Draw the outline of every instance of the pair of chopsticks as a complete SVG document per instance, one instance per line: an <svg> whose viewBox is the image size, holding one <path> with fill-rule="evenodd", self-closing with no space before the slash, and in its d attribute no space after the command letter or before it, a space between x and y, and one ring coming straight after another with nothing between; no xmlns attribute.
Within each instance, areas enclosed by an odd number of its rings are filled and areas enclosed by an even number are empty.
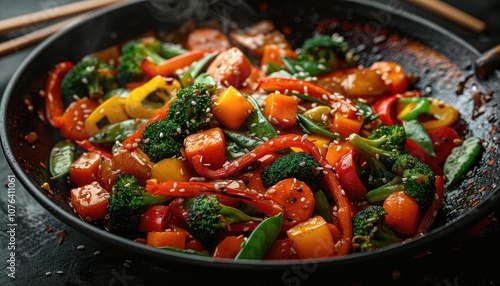
<svg viewBox="0 0 500 286"><path fill-rule="evenodd" d="M92 11L97 9L124 1L125 0L84 0L86 1L77 2L60 6L0 21L0 34L27 27L35 27L39 24L58 19L69 17L69 18L51 25L45 27L23 35L4 42L0 43L0 56L15 52L21 49L37 43L41 41L64 27L73 23L79 20L83 17L84 13Z"/></svg>
<svg viewBox="0 0 500 286"><path fill-rule="evenodd" d="M443 18L453 22L473 32L477 33L481 33L485 30L486 26L485 22L470 15L444 2L437 0L409 0L408 2L418 6L427 10Z"/></svg>

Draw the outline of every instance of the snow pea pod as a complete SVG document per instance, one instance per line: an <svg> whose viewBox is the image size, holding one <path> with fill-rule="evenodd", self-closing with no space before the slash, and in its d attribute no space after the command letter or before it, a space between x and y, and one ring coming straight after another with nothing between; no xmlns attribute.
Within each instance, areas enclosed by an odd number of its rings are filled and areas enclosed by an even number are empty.
<svg viewBox="0 0 500 286"><path fill-rule="evenodd" d="M320 190L313 193L315 201L315 213L319 215L326 221L329 223L333 222L332 221L330 205L329 206L328 200L325 194L322 190Z"/></svg>
<svg viewBox="0 0 500 286"><path fill-rule="evenodd" d="M481 139L474 137L470 137L462 142L462 145L453 148L451 154L447 158L444 164L443 169L444 175L448 185L454 184L466 174L471 168L480 154L482 150Z"/></svg>
<svg viewBox="0 0 500 286"><path fill-rule="evenodd" d="M138 128L147 122L147 119L136 118L138 119L130 119L119 122L105 126L100 131L89 138L90 142L98 144L110 143L114 143L117 141L121 142L126 139L129 135L133 134Z"/></svg>
<svg viewBox="0 0 500 286"><path fill-rule="evenodd" d="M433 158L437 156L436 155L433 147L433 143L429 135L425 129L422 125L418 120L411 120L407 121L403 121L403 125L408 139L410 139L423 149L427 154Z"/></svg>
<svg viewBox="0 0 500 286"><path fill-rule="evenodd" d="M239 145L250 150L252 150L263 143L261 139L254 136L250 136L247 132L236 131L230 130L223 130L224 134Z"/></svg>
<svg viewBox="0 0 500 286"><path fill-rule="evenodd" d="M295 60L288 57L282 57L283 63L288 71L294 74L306 73L310 76L317 76L331 71L332 70L330 66L316 62L304 60Z"/></svg>
<svg viewBox="0 0 500 286"><path fill-rule="evenodd" d="M259 224L244 243L241 249L237 255L236 254L235 260L248 259L263 259L276 240L283 224L283 214L279 213L278 215L267 218L261 222Z"/></svg>
<svg viewBox="0 0 500 286"><path fill-rule="evenodd" d="M214 59L219 53L220 52L211 52L213 53L208 54L199 60L192 63L186 72L180 76L180 80L183 87L186 87L194 84L195 79L199 76Z"/></svg>
<svg viewBox="0 0 500 286"><path fill-rule="evenodd" d="M169 251L172 251L182 253L195 255L202 256L206 256L210 257L210 254L207 252L203 252L190 249L181 249L173 247L165 246L161 247L157 247L157 248L162 249Z"/></svg>
<svg viewBox="0 0 500 286"><path fill-rule="evenodd" d="M307 134L313 134L311 133L322 135L334 140L342 140L345 139L341 136L333 133L328 130L315 122L312 120L301 114L297 114L296 118L302 130Z"/></svg>
<svg viewBox="0 0 500 286"><path fill-rule="evenodd" d="M56 143L52 149L50 153L49 162L49 170L51 175L51 179L56 179L65 176L69 173L71 164L73 163L75 157L76 145L73 141L62 140Z"/></svg>
<svg viewBox="0 0 500 286"><path fill-rule="evenodd" d="M255 136L265 141L274 138L278 137L278 133L274 127L265 116L258 103L252 96L246 96L246 99L253 105L254 109L252 113L248 117L246 121L247 128L251 131L250 132L255 134Z"/></svg>

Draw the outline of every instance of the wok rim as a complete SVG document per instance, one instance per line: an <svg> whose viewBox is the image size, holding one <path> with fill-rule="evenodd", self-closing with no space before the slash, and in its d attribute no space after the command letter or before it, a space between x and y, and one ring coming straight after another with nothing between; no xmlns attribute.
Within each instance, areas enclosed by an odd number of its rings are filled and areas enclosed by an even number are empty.
<svg viewBox="0 0 500 286"><path fill-rule="evenodd" d="M73 214L66 211L43 193L38 185L33 184L29 177L22 169L12 150L7 131L8 103L11 99L14 89L31 62L51 44L68 33L76 27L112 11L118 10L130 5L135 5L144 0L135 0L102 9L61 30L41 43L25 58L9 80L3 95L0 107L0 135L2 147L9 166L23 186L35 200L60 221L95 241L105 244L128 250L145 259L151 259L169 262L194 265L217 269L254 270L283 270L295 265L314 262L320 267L343 266L367 262L376 259L393 257L397 254L419 251L438 241L464 230L464 228L472 225L493 211L500 200L498 193L500 186L493 190L490 196L480 202L479 207L474 207L452 221L434 228L425 235L407 243L393 245L365 253L355 253L342 257L318 260L295 260L273 261L264 260L252 261L239 261L210 258L152 248L112 233L105 231L82 220ZM417 15L396 9L388 5L358 0L344 0L340 2L354 3L369 8L380 9L417 23L454 40L466 49L476 55L480 55L479 51L464 40L447 30Z"/></svg>

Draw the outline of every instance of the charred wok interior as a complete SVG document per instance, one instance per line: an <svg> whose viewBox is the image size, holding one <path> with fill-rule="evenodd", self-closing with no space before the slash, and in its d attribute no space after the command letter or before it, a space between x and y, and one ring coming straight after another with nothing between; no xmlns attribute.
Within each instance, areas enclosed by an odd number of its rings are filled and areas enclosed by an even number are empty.
<svg viewBox="0 0 500 286"><path fill-rule="evenodd" d="M479 54L460 40L448 35L438 28L406 15L398 16L390 8L367 5L356 2L343 2L328 4L317 1L283 7L277 0L263 3L241 3L237 1L218 1L205 8L205 14L190 6L193 13L174 17L164 13L154 14L155 18L150 16L151 7L145 1L125 5L104 15L98 14L43 44L21 68L8 87L3 106L5 128L2 132L2 142L6 146L6 155L17 175L25 181L26 188L48 209L65 222L99 240L112 243L116 240L129 247L128 242L108 233L103 235L93 227L79 220L68 203L69 191L48 191L40 187L48 180L49 173L43 166L53 145L60 139L59 131L40 121L38 111L44 110L44 101L38 95L38 90L43 89L48 71L57 63L63 60L76 61L88 54L126 41L151 30L161 38L193 17L201 23L220 21L222 29L228 31L249 25L261 19L271 19L278 30L285 32L293 47L297 47L322 23L320 27L329 33L339 33L349 42L360 65L367 66L380 59L397 62L403 65L408 74L415 74L414 87L433 97L452 104L460 111L460 120L453 126L463 134L475 136L484 140L482 157L461 184L446 188L442 210L439 214L432 231L425 236L410 243L381 251L337 259L325 260L325 266L345 262L368 261L371 257L390 255L402 250L414 250L472 224L490 212L498 200L498 156L496 130L499 124L498 113L498 94L500 88L497 74L491 74L487 80L479 80L474 76L472 64ZM175 257L189 263L193 258L149 250L137 246L137 252L168 261ZM40 137L34 147L25 141L25 135L35 130ZM64 182L51 183L51 190L68 190ZM251 266L273 265L279 267L288 263L263 263ZM31 113L26 106L27 99L34 108ZM79 44L75 44L74 35L78 35Z"/></svg>

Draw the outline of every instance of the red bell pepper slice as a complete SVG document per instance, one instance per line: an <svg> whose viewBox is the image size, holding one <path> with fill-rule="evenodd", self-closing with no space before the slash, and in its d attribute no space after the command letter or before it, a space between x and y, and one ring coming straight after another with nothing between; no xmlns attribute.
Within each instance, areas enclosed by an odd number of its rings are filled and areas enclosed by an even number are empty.
<svg viewBox="0 0 500 286"><path fill-rule="evenodd" d="M337 255L342 256L348 254L350 250L352 237L352 231L350 203L338 180L337 175L333 172L333 168L321 154L318 148L311 142L298 135L292 134L286 134L267 141L250 152L229 163L220 169L213 170L203 164L200 159L200 155L193 156L193 166L196 172L202 176L208 178L221 178L226 177L238 171L266 155L271 154L276 151L292 147L300 148L306 152L311 154L318 162L323 169L325 174L323 179L336 202L337 206L337 214L340 228L342 232L342 236L337 249Z"/></svg>
<svg viewBox="0 0 500 286"><path fill-rule="evenodd" d="M169 211L169 207L165 205L154 205L146 209L141 215L139 219L138 229L137 230L141 232L158 231L164 231L167 227L167 221L166 219Z"/></svg>
<svg viewBox="0 0 500 286"><path fill-rule="evenodd" d="M172 181L166 181L160 182L155 179L149 179L146 183L146 191L156 195L164 195L178 197L195 197L203 194L210 193L219 196L227 196L231 198L237 198L244 202L254 206L256 210L261 212L269 216L274 216L283 211L282 207L275 203L274 201L264 198L262 194L250 192L245 190L236 189L227 187L221 187L212 182L194 182Z"/></svg>
<svg viewBox="0 0 500 286"><path fill-rule="evenodd" d="M190 65L192 63L202 58L209 53L215 50L193 50L171 58L164 61L159 64L155 64L149 57L144 60L141 64L141 68L147 76L152 77L159 75L164 76L169 76L173 74L178 70Z"/></svg>
<svg viewBox="0 0 500 286"><path fill-rule="evenodd" d="M341 157L341 158L336 164L335 168L337 172L339 181L345 192L350 201L359 201L365 196L368 191L359 177L357 173L357 168L360 157L360 153L356 150L352 149Z"/></svg>
<svg viewBox="0 0 500 286"><path fill-rule="evenodd" d="M104 149L94 144L88 140L84 139L86 140L76 140L76 142L80 147L86 151L92 152L96 152L100 153L103 157L111 159L113 156L110 151Z"/></svg>
<svg viewBox="0 0 500 286"><path fill-rule="evenodd" d="M269 77L261 80L256 90L262 90L268 92L278 92L283 94L287 94L295 92L328 102L330 106L350 118L356 118L358 109L356 105L342 97L334 96L331 91L315 83L309 81L290 78L281 78Z"/></svg>
<svg viewBox="0 0 500 286"><path fill-rule="evenodd" d="M408 154L411 155L416 158L421 162L427 164L434 173L434 174L438 176L442 176L443 172L441 168L434 162L434 158L430 157L428 153L426 152L419 146L413 141L411 139L407 138L405 148Z"/></svg>
<svg viewBox="0 0 500 286"><path fill-rule="evenodd" d="M413 97L421 97L421 91L410 91L401 94L397 94L382 98L374 103L372 107L373 113L381 115L378 118L384 125L389 126L399 124L399 120L397 118L396 112L394 107L396 103L400 98Z"/></svg>
<svg viewBox="0 0 500 286"><path fill-rule="evenodd" d="M450 127L445 127L429 130L428 129L428 134L432 141L436 156L437 157L433 158L434 162L439 165L439 164L443 163L450 154L452 149L458 145L456 141L461 139L457 132L454 128Z"/></svg>
<svg viewBox="0 0 500 286"><path fill-rule="evenodd" d="M431 227L440 208L443 200L444 194L444 176L436 176L435 185L436 191L435 196L429 207L423 216L418 225L415 234L411 239L416 238L428 232Z"/></svg>
<svg viewBox="0 0 500 286"><path fill-rule="evenodd" d="M55 128L60 128L63 123L61 119L64 112L64 105L62 99L61 83L64 77L73 67L73 63L66 61L58 63L50 73L46 85L45 91L45 95L46 117L49 123Z"/></svg>

